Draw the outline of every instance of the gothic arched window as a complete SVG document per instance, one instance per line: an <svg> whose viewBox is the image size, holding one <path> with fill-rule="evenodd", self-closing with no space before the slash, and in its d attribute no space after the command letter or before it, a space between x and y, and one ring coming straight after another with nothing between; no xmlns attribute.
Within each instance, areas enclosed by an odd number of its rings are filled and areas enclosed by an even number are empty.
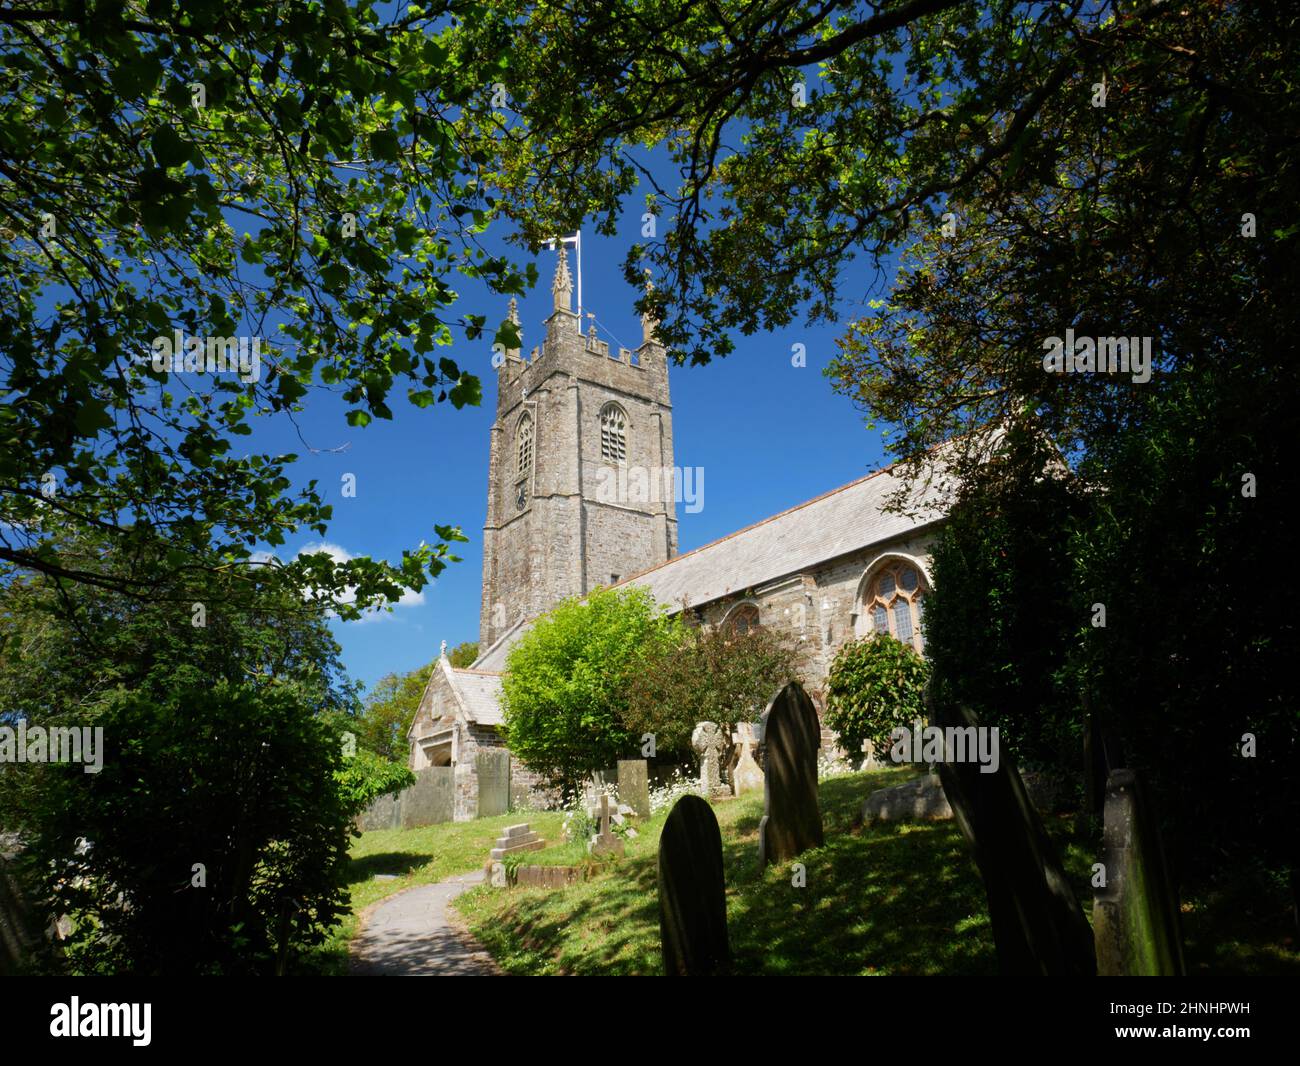
<svg viewBox="0 0 1300 1066"><path fill-rule="evenodd" d="M617 404L611 403L602 408L600 416L601 432L601 456L603 460L621 463L626 461L626 418L621 408Z"/></svg>
<svg viewBox="0 0 1300 1066"><path fill-rule="evenodd" d="M521 476L527 474L531 469L533 458L533 423L530 415L525 414L521 420L517 431L516 442L517 475Z"/></svg>
<svg viewBox="0 0 1300 1066"><path fill-rule="evenodd" d="M918 570L909 563L900 560L886 563L872 578L866 589L864 605L869 631L874 634L887 633L921 653L923 649L921 628L924 587Z"/></svg>
<svg viewBox="0 0 1300 1066"><path fill-rule="evenodd" d="M751 603L741 603L731 610L724 619L723 625L727 633L731 635L742 635L759 628L761 623L759 607Z"/></svg>

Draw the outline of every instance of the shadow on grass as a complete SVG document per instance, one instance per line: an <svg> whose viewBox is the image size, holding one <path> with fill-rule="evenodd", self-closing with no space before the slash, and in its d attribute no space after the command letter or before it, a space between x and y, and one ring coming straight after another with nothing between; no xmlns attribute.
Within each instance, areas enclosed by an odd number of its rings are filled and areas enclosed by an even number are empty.
<svg viewBox="0 0 1300 1066"><path fill-rule="evenodd" d="M800 855L806 885L795 887L793 864L762 870L757 865L757 834L763 806L761 794L719 803L714 807L722 832L733 973L744 975L996 975L997 962L982 882L961 832L953 821L860 826L860 806L870 792L914 777L909 769L891 769L822 781L819 792L827 844ZM661 974L656 882L659 818L646 826L635 853L584 883L563 890L475 890L458 900L474 931L507 972L522 974ZM1285 892L1239 879L1214 891L1191 896L1183 914L1189 973L1300 974L1300 958L1291 937ZM1098 853L1099 825L1082 817L1047 816L1045 822L1085 913L1091 912L1091 867Z"/></svg>
<svg viewBox="0 0 1300 1066"><path fill-rule="evenodd" d="M433 853L407 852L385 852L352 858L348 865L347 882L353 884L368 881L376 875L384 875L405 876L422 867L434 859Z"/></svg>
<svg viewBox="0 0 1300 1066"><path fill-rule="evenodd" d="M819 789L828 844L800 856L808 874L805 888L793 887L789 869L761 871L757 864L757 832L762 813L762 796L749 796L717 805L723 836L733 970L741 974L993 973L996 965L982 888L959 833L950 822L853 832L863 798L876 788L903 781L912 775L893 770L825 781ZM507 971L515 973L654 975L661 972L657 900L657 854L649 852L632 857L585 883L563 890L514 890L507 895L480 888L459 901L475 932Z"/></svg>

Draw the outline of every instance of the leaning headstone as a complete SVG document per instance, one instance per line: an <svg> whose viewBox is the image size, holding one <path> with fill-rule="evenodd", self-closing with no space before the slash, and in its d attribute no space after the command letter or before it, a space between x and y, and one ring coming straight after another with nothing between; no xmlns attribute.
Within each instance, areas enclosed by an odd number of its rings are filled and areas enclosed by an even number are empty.
<svg viewBox="0 0 1300 1066"><path fill-rule="evenodd" d="M1005 975L1095 975L1096 965L1092 931L1011 757L1002 750L995 772L985 773L976 761L937 763L945 794L963 834L971 847L985 887L1000 971ZM936 710L927 691L931 723L942 728L980 729L978 718L968 709Z"/></svg>
<svg viewBox="0 0 1300 1066"><path fill-rule="evenodd" d="M1106 884L1094 890L1093 922L1098 976L1182 976L1186 974L1178 915L1177 900L1167 873L1156 819L1137 774L1128 768L1111 772L1106 787L1102 862Z"/></svg>
<svg viewBox="0 0 1300 1066"><path fill-rule="evenodd" d="M715 722L708 721L697 723L692 734L692 747L700 756L700 784L702 792L710 797L721 790L721 762L724 745L723 735Z"/></svg>
<svg viewBox="0 0 1300 1066"><path fill-rule="evenodd" d="M872 792L862 804L862 823L867 826L883 822L935 821L952 819L953 813L939 780L935 775L925 774L914 780Z"/></svg>
<svg viewBox="0 0 1300 1066"><path fill-rule="evenodd" d="M648 762L642 758L634 760L620 760L617 765L618 787L618 795L621 802L627 804L640 818L649 818L650 808L648 774Z"/></svg>
<svg viewBox="0 0 1300 1066"><path fill-rule="evenodd" d="M607 793L601 795L594 813L598 821L598 831L589 841L588 850L594 856L615 855L620 857L624 855L624 844L621 838L611 830L611 819L616 812L610 810L609 797Z"/></svg>
<svg viewBox="0 0 1300 1066"><path fill-rule="evenodd" d="M531 830L528 823L521 823L506 828L502 836L498 838L490 852L490 860L500 860L511 854L533 850L539 850L545 846L545 841Z"/></svg>
<svg viewBox="0 0 1300 1066"><path fill-rule="evenodd" d="M715 976L726 972L730 959L727 927L722 842L717 820L709 804L698 796L686 795L677 802L666 820L660 838L658 858L658 898L662 954L666 976Z"/></svg>
<svg viewBox="0 0 1300 1066"><path fill-rule="evenodd" d="M772 700L763 716L763 734L766 748L765 813L759 827L759 865L783 862L810 848L822 845L824 840L818 797L817 759L821 730L815 708L801 685L791 681Z"/></svg>
<svg viewBox="0 0 1300 1066"><path fill-rule="evenodd" d="M763 772L756 759L754 753L757 743L756 729L752 723L743 722L738 724L732 738L738 749L738 760L732 772L732 787L735 795L763 788L764 777Z"/></svg>
<svg viewBox="0 0 1300 1066"><path fill-rule="evenodd" d="M492 817L507 813L509 809L510 789L510 755L506 749L489 749L476 754L475 766L478 789L477 817Z"/></svg>

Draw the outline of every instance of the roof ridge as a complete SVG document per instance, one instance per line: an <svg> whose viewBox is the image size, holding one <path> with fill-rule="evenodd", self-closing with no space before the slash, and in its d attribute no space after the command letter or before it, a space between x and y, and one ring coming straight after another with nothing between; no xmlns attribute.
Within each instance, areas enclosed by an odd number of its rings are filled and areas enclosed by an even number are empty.
<svg viewBox="0 0 1300 1066"><path fill-rule="evenodd" d="M768 517L757 521L689 551L672 557L632 575L609 587L616 588L639 579L663 567L689 557L788 515L796 511L854 487L889 471L900 463L896 462L852 481L822 493Z"/></svg>
<svg viewBox="0 0 1300 1066"><path fill-rule="evenodd" d="M514 624L510 626L490 645L485 649L480 651L474 662L478 662L484 659L489 655L520 626L527 620L521 617Z"/></svg>

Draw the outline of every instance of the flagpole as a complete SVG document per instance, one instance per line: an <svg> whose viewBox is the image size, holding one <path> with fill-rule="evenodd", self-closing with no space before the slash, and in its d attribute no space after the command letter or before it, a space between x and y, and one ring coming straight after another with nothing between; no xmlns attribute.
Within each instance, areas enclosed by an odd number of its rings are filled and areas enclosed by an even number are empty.
<svg viewBox="0 0 1300 1066"><path fill-rule="evenodd" d="M580 324L583 312L582 279L581 229L576 229L574 240L576 250L577 270L577 309Z"/></svg>

